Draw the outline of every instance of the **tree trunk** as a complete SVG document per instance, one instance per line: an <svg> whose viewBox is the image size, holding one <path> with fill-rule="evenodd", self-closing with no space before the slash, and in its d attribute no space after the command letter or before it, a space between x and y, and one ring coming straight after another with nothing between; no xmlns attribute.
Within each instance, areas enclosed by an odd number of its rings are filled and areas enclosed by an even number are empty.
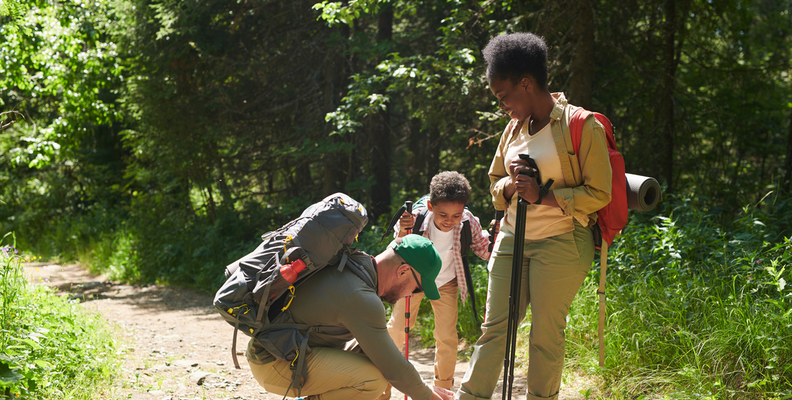
<svg viewBox="0 0 792 400"><path fill-rule="evenodd" d="M390 124L390 107L380 112L373 119L371 136L373 145L371 155L372 172L375 179L371 192L372 207L371 205L372 219L376 220L379 216L390 212L391 193L390 188L391 183L390 174L391 167L390 160L391 147L390 142L391 133ZM378 19L378 31L377 42L391 41L393 32L393 10L390 3L386 3Z"/></svg>
<svg viewBox="0 0 792 400"><path fill-rule="evenodd" d="M325 112L332 112L337 108L346 91L350 71L349 64L344 54L344 48L329 49L324 67L324 96ZM348 178L349 150L327 153L323 155L323 168L322 191L325 196L341 191L345 191ZM335 135L329 139L334 143L353 142L354 138ZM342 37L350 38L351 30L344 24L340 28ZM328 124L325 129L325 133L329 134L334 128Z"/></svg>
<svg viewBox="0 0 792 400"><path fill-rule="evenodd" d="M676 0L666 0L665 4L666 22L665 20L663 58L664 62L660 110L660 114L662 130L662 142L659 148L659 157L660 175L668 185L668 191L672 192L673 183L674 149L675 126L674 121L674 104L675 76L677 67L676 52L676 32L677 28L676 19Z"/></svg>
<svg viewBox="0 0 792 400"><path fill-rule="evenodd" d="M592 85L595 65L594 54L594 47L595 45L594 36L596 29L594 22L594 15L592 6L589 0L582 0L576 3L578 10L574 35L573 39L575 42L570 68L570 83L568 91L569 99L570 103L589 109L592 107Z"/></svg>
<svg viewBox="0 0 792 400"><path fill-rule="evenodd" d="M790 123L787 142L785 161L785 175L784 180L782 186L783 191L788 194L792 193L792 112L790 112Z"/></svg>
<svg viewBox="0 0 792 400"><path fill-rule="evenodd" d="M424 190L428 191L431 180L439 171L440 167L440 130L436 127L430 127L428 131L428 145L426 149L426 170Z"/></svg>

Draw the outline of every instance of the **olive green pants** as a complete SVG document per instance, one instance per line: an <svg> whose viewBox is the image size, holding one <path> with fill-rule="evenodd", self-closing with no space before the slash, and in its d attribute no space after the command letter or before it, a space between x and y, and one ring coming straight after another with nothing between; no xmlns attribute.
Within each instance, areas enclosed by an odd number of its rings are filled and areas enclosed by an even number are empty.
<svg viewBox="0 0 792 400"><path fill-rule="evenodd" d="M524 319L527 307L531 307L531 325L529 337L529 352L526 399L557 399L561 381L561 376L564 362L566 318L573 299L591 267L594 255L594 247L591 229L575 222L575 231L540 240L526 240L523 259L521 292L518 297L519 322ZM490 399L495 389L504 364L512 270L512 256L514 244L514 234L502 230L497 239L489 264L489 279L485 321L482 326L482 334L475 345L471 360L456 397L461 400Z"/></svg>
<svg viewBox="0 0 792 400"><path fill-rule="evenodd" d="M365 355L333 348L314 347L306 360L308 378L299 393L311 400L373 400L382 394L388 383L382 374ZM251 372L257 382L269 392L292 397L298 397L298 391L290 387L292 375L289 362L275 361L263 365L250 363Z"/></svg>

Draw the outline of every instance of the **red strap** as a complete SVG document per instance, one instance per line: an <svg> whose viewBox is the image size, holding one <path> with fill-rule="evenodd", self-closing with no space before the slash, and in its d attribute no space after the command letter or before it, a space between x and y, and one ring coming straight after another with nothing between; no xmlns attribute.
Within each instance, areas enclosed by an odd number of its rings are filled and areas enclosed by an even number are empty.
<svg viewBox="0 0 792 400"><path fill-rule="evenodd" d="M580 148L583 128L585 121L589 115L594 114L596 119L599 121L605 130L607 143L609 149L617 150L616 142L612 130L612 125L608 119L604 115L586 110L581 107L576 110L570 119L569 126L573 148L576 155L578 155Z"/></svg>
<svg viewBox="0 0 792 400"><path fill-rule="evenodd" d="M573 150L577 156L578 152L579 153L581 142L583 126L585 121L591 113L591 112L581 107L580 106L573 114L570 119L569 126L573 146Z"/></svg>

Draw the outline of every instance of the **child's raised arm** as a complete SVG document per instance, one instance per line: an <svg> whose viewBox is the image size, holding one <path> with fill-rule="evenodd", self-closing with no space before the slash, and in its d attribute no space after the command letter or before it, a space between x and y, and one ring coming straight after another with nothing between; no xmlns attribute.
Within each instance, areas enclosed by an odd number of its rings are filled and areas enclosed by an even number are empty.
<svg viewBox="0 0 792 400"><path fill-rule="evenodd" d="M489 249L489 232L481 227L479 219L470 213L470 224L472 239L471 248L477 256L488 261L491 253Z"/></svg>

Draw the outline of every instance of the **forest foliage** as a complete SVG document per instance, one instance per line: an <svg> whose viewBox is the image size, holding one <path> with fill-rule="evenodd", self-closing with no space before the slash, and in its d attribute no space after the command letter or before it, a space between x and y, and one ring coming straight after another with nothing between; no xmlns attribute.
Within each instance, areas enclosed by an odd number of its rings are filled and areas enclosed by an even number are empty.
<svg viewBox="0 0 792 400"><path fill-rule="evenodd" d="M550 90L566 92L571 102L605 113L613 122L629 172L658 178L668 194L695 195L701 208L727 224L745 204L756 204L766 193L790 193L792 96L790 1L680 0L618 2L454 1L274 1L78 0L58 1L19 2L2 16L0 56L0 100L4 128L0 137L0 224L42 255L89 259L130 279L172 281L199 287L210 283L194 271L213 270L250 246L261 233L297 215L304 206L328 194L343 190L367 205L375 226L405 201L426 193L429 179L440 170L459 170L470 179L475 190L469 207L486 222L491 216L487 171L499 134L506 122L488 91L480 51L491 37L501 32L532 31L544 36L550 45Z"/></svg>
<svg viewBox="0 0 792 400"><path fill-rule="evenodd" d="M792 8L791 0L607 0L589 1L413 0L282 1L262 0L11 0L0 4L0 232L15 231L20 246L43 257L77 261L130 282L160 282L213 290L222 279L222 267L257 245L259 235L297 216L305 206L339 190L365 203L372 217L359 245L374 253L385 245L378 240L385 222L402 203L427 193L430 178L442 169L464 172L474 188L469 207L487 226L492 214L487 171L505 120L487 86L481 51L491 37L503 32L530 31L545 37L549 46L550 90L565 92L572 103L606 114L615 125L618 144L630 173L656 177L664 186L664 200L653 213L635 215L613 250L614 278L622 306L610 321L620 334L635 338L655 329L661 336L621 342L643 367L663 365L701 332L667 329L714 314L710 308L693 308L697 301L727 309L740 302L779 326L789 327L789 280L790 194L792 190ZM712 391L782 387L792 373L779 367L791 354L774 334L735 340L695 371L724 369L738 347L777 349L773 352L755 351L759 373L733 371ZM677 315L651 314L664 319L647 319L638 301L668 297ZM653 354L642 345L668 339L680 347ZM476 336L476 328L461 320L463 335ZM645 380L645 369L630 373Z"/></svg>

